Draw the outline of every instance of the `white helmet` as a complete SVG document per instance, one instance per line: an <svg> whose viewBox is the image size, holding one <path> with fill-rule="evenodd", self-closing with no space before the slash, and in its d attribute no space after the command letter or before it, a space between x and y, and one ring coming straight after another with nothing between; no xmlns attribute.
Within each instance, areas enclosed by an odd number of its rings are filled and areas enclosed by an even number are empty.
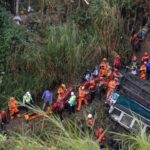
<svg viewBox="0 0 150 150"><path fill-rule="evenodd" d="M88 118L92 118L92 114L88 114Z"/></svg>
<svg viewBox="0 0 150 150"><path fill-rule="evenodd" d="M30 92L28 91L25 93L28 95L30 95Z"/></svg>
<svg viewBox="0 0 150 150"><path fill-rule="evenodd" d="M75 95L74 94L74 92L71 92L71 96Z"/></svg>

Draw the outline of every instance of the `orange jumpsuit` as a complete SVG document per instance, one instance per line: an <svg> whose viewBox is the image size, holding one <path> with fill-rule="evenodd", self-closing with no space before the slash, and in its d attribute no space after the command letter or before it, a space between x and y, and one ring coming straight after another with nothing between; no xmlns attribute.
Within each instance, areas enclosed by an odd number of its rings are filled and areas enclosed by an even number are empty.
<svg viewBox="0 0 150 150"><path fill-rule="evenodd" d="M106 97L108 98L110 96L111 92L115 90L116 86L120 84L118 83L114 80L111 80L108 85L108 89Z"/></svg>
<svg viewBox="0 0 150 150"><path fill-rule="evenodd" d="M79 91L78 105L77 110L80 111L82 103L83 101L84 103L84 104L88 105L87 99L85 98L88 93L89 92L87 92L83 90L82 91L82 86L80 86L78 91Z"/></svg>
<svg viewBox="0 0 150 150"><path fill-rule="evenodd" d="M107 62L102 61L100 65L101 68L103 66L106 71L108 69L108 65Z"/></svg>
<svg viewBox="0 0 150 150"><path fill-rule="evenodd" d="M67 89L61 86L62 87L59 87L57 94L58 92L58 96L59 94L62 98L63 97L67 90Z"/></svg>
<svg viewBox="0 0 150 150"><path fill-rule="evenodd" d="M146 65L142 65L140 68L140 78L142 79L146 79L146 72L147 70Z"/></svg>
<svg viewBox="0 0 150 150"><path fill-rule="evenodd" d="M16 98L10 98L9 105L8 103L10 115L10 119L14 119L15 115L17 115L17 117L20 117L18 106L18 104L16 100L14 99Z"/></svg>
<svg viewBox="0 0 150 150"><path fill-rule="evenodd" d="M107 72L108 71L104 68L103 67L100 71L100 75L103 77L106 76Z"/></svg>

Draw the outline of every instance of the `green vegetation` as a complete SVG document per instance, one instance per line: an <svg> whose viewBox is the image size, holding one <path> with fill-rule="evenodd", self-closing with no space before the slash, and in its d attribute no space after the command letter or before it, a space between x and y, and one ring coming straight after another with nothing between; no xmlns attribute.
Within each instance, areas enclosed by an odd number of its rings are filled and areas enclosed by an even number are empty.
<svg viewBox="0 0 150 150"><path fill-rule="evenodd" d="M0 30L2 43L0 45L1 71L5 72L4 78L0 88L2 96L8 97L12 95L21 98L25 91L30 90L35 96L42 91L44 88L54 86L63 82L74 83L80 79L85 68L90 68L99 63L103 56L109 57L114 55L116 52L121 54L123 62L127 62L126 56L130 54L129 40L124 40L124 44L120 42L120 37L123 32L125 36L123 28L124 22L121 16L120 9L125 2L123 4L116 1L105 1L93 0L89 6L89 7L83 6L78 6L74 4L70 13L72 16L69 21L56 25L51 25L43 20L36 32L30 32L26 27L18 26L12 22L10 15L5 10L1 8L0 19L2 26ZM57 14L60 10L60 14L68 12L70 4L66 3L63 4L54 2L54 5L59 8ZM48 5L47 0L43 3L41 3L41 9ZM46 12L52 15L49 7L47 7ZM130 39L127 35L123 38Z"/></svg>

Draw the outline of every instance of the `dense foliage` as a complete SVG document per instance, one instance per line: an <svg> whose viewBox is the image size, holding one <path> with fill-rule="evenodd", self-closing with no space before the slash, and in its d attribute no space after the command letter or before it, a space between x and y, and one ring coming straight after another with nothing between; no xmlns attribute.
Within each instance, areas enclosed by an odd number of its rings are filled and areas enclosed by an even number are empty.
<svg viewBox="0 0 150 150"><path fill-rule="evenodd" d="M92 0L88 7L83 1L79 3L76 2L72 3L68 2L52 1L51 5L46 1L41 2L40 10L44 13L40 13L38 17L40 21L38 28L34 31L29 29L25 26L18 26L12 21L11 16L7 11L1 8L0 19L2 25L0 29L1 37L0 52L1 64L0 68L1 72L5 72L2 83L0 88L2 96L6 96L6 98L12 95L21 98L25 91L30 90L32 94L36 95L41 92L45 88L55 86L63 82L74 83L80 79L83 72L86 68L90 68L97 64L99 64L102 57L107 57L112 59L114 54L117 53L121 54L123 62L127 61L127 57L131 51L129 44L129 38L126 30L124 27L124 19L122 18L121 11L124 6L130 10L131 8L131 0L121 2L116 0L111 1L109 0L105 1L101 0ZM52 25L57 23L53 19L59 18L57 24L58 25ZM123 41L119 38L123 36Z"/></svg>

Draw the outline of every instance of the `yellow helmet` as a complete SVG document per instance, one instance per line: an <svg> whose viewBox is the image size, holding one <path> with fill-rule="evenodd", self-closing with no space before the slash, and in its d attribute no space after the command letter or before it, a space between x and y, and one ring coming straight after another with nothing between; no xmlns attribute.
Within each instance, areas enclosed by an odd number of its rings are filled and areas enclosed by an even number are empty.
<svg viewBox="0 0 150 150"><path fill-rule="evenodd" d="M66 85L65 84L61 84L61 87L66 88Z"/></svg>

